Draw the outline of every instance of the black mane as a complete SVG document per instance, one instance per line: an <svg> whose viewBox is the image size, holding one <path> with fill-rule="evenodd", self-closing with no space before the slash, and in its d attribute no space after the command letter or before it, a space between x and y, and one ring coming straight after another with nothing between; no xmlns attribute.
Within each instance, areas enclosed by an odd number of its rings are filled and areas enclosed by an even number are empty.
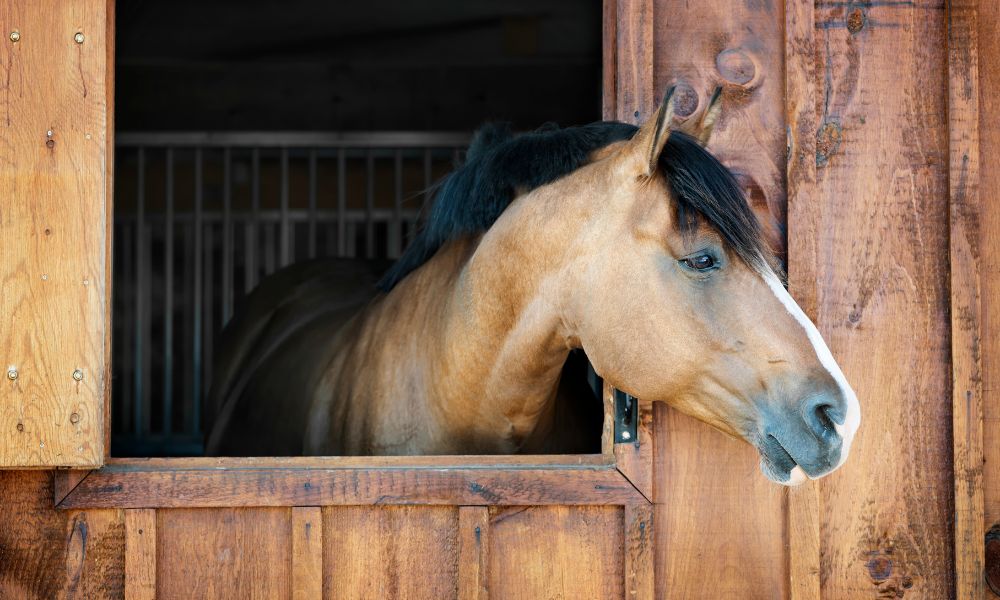
<svg viewBox="0 0 1000 600"><path fill-rule="evenodd" d="M562 129L546 126L533 132L514 136L508 124L488 124L479 129L471 142L464 164L445 177L438 186L430 212L423 226L401 257L382 278L377 287L386 292L432 257L446 241L488 230L516 196L551 182L580 168L593 152L612 143L632 138L638 127L618 122L596 122L587 125ZM731 172L689 135L673 131L658 161L677 200L679 221L684 229L691 230L702 217L718 231L730 248L749 265L758 269L763 267L765 253L757 221Z"/></svg>

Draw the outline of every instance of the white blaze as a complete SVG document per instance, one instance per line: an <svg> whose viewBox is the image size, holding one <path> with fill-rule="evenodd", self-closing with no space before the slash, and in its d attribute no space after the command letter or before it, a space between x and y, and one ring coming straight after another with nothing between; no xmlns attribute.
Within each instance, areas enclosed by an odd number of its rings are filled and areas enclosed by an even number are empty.
<svg viewBox="0 0 1000 600"><path fill-rule="evenodd" d="M843 441L840 460L831 472L841 466L847 459L852 441L860 424L861 416L860 406L856 394L850 386L818 330L790 295L775 274L769 270L763 277L771 290L786 309L804 329L812 345L821 364L825 367L837 384L846 401L846 416L843 424L833 423L836 431ZM794 485L805 480L805 472L797 465L792 471L789 484Z"/></svg>

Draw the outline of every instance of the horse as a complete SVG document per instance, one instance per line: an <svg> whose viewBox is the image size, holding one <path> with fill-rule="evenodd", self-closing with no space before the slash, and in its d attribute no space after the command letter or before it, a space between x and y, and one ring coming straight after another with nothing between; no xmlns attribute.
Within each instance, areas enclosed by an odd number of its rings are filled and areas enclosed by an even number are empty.
<svg viewBox="0 0 1000 600"><path fill-rule="evenodd" d="M295 264L264 281L226 328L208 401L213 424L205 444L208 455L352 455L497 454L571 451L588 446L572 431L598 431L586 410L575 410L593 396L570 384L566 369L582 351L599 378L637 398L663 402L757 448L764 476L788 486L828 474L844 463L861 420L858 399L816 328L784 288L779 267L734 176L704 147L722 106L719 93L691 126L674 128L672 89L642 127L611 121L514 135L506 125L484 126L473 138L465 162L442 181L423 226L400 258L383 276L383 266L338 260Z"/></svg>

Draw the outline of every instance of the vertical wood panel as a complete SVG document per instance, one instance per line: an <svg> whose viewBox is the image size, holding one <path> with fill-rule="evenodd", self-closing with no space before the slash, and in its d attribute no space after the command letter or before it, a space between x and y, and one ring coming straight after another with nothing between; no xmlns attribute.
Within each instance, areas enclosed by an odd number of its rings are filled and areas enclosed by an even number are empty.
<svg viewBox="0 0 1000 600"><path fill-rule="evenodd" d="M761 476L757 451L673 410L657 409L655 510L657 598L724 597L783 597L788 591L788 570L785 534L785 492ZM678 123L700 116L716 86L723 86L723 109L708 147L737 175L775 250L782 254L784 246L786 129L782 99L784 92L784 14L781 2L682 2L659 0L655 3L655 55L653 92L676 84ZM619 114L628 109L619 105Z"/></svg>
<svg viewBox="0 0 1000 600"><path fill-rule="evenodd" d="M453 507L430 506L410 507L381 507L345 506L323 508L324 550L324 597L341 599L396 598L423 598L436 600L456 597L458 581L458 510Z"/></svg>
<svg viewBox="0 0 1000 600"><path fill-rule="evenodd" d="M485 600L489 599L488 578L489 520L488 508L481 506L463 506L459 510L458 600Z"/></svg>
<svg viewBox="0 0 1000 600"><path fill-rule="evenodd" d="M607 6L615 6L617 13L617 20L615 26L617 41L615 52L616 68L614 73L616 94L612 105L618 120L639 124L652 114L656 107L656 100L659 96L653 87L654 49L653 41L654 19L654 0L615 0ZM609 112L606 104L605 113Z"/></svg>
<svg viewBox="0 0 1000 600"><path fill-rule="evenodd" d="M156 511L152 509L130 509L125 511L125 599L130 600L153 600L156 596Z"/></svg>
<svg viewBox="0 0 1000 600"><path fill-rule="evenodd" d="M292 600L310 600L322 597L323 547L322 510L318 507L294 507L292 511Z"/></svg>
<svg viewBox="0 0 1000 600"><path fill-rule="evenodd" d="M787 258L788 290L812 321L817 321L818 269L817 245L819 240L816 176L816 133L817 129L816 97L815 23L813 2L786 2L785 27L785 115L788 133L787 182ZM820 553L819 484L809 482L789 492L787 518L789 588L791 600L820 600Z"/></svg>
<svg viewBox="0 0 1000 600"><path fill-rule="evenodd" d="M202 598L280 599L289 597L291 590L290 558L292 554L290 512L289 508L241 508L237 509L162 509L157 511L157 587L159 600Z"/></svg>
<svg viewBox="0 0 1000 600"><path fill-rule="evenodd" d="M952 397L955 523L954 541L956 598L980 600L985 596L984 564L983 449L982 373L980 360L981 332L980 238L979 155L979 90L978 61L977 0L951 0L948 6L948 88L950 229L951 289L951 312L953 383Z"/></svg>
<svg viewBox="0 0 1000 600"><path fill-rule="evenodd" d="M950 332L948 313L948 168L946 16L942 0L919 0L915 2L848 3L818 2L815 13L815 43L818 126L816 194L812 201L817 211L817 316L819 328L859 396L864 417L849 460L842 469L821 481L821 588L824 599L899 595L926 598L949 598L954 592L952 510Z"/></svg>
<svg viewBox="0 0 1000 600"><path fill-rule="evenodd" d="M978 95L980 158L979 176L980 202L979 224L980 254L979 258L981 294L981 341L979 356L982 363L983 443L985 462L983 477L985 523L987 528L1000 522L1000 241L1000 211L997 206L1000 195L1000 97L997 92L1000 88L1000 12L1000 3L989 0L980 0L977 11L979 82ZM1000 564L993 564L994 573L1000 572Z"/></svg>
<svg viewBox="0 0 1000 600"><path fill-rule="evenodd" d="M109 114L107 70L109 57L105 0L77 0L53 3L13 0L0 4L0 64L4 65L4 91L0 108L0 275L4 291L0 298L0 382L0 466L100 465L104 458L107 377L108 290L110 271L108 266ZM8 37L12 30L21 34L16 44ZM75 33L84 33L84 43L74 42ZM72 376L77 369L84 375L80 382ZM16 380L5 375L15 369Z"/></svg>
<svg viewBox="0 0 1000 600"><path fill-rule="evenodd" d="M579 507L548 506L491 509L489 547L489 590L492 598L562 598L611 600L624 597L623 517L621 507Z"/></svg>
<svg viewBox="0 0 1000 600"><path fill-rule="evenodd" d="M624 579L625 598L629 600L653 600L654 596L653 535L653 506L644 504L624 506L624 564L625 568Z"/></svg>

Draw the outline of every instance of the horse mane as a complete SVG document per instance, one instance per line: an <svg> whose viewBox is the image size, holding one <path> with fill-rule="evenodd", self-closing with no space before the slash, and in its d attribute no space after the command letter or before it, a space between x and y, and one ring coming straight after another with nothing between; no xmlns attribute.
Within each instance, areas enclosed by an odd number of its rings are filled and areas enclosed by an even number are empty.
<svg viewBox="0 0 1000 600"><path fill-rule="evenodd" d="M490 228L515 198L573 172L585 164L593 152L618 141L631 139L638 130L635 125L606 121L568 128L546 125L532 132L515 135L508 123L492 123L482 126L474 135L464 162L437 184L429 214L409 247L378 283L378 288L387 293L404 278L431 258L447 241L483 232ZM758 223L732 173L691 136L679 131L672 131L658 161L678 204L679 222L683 231L693 231L700 219L706 220L745 263L758 270L763 270L767 254Z"/></svg>

